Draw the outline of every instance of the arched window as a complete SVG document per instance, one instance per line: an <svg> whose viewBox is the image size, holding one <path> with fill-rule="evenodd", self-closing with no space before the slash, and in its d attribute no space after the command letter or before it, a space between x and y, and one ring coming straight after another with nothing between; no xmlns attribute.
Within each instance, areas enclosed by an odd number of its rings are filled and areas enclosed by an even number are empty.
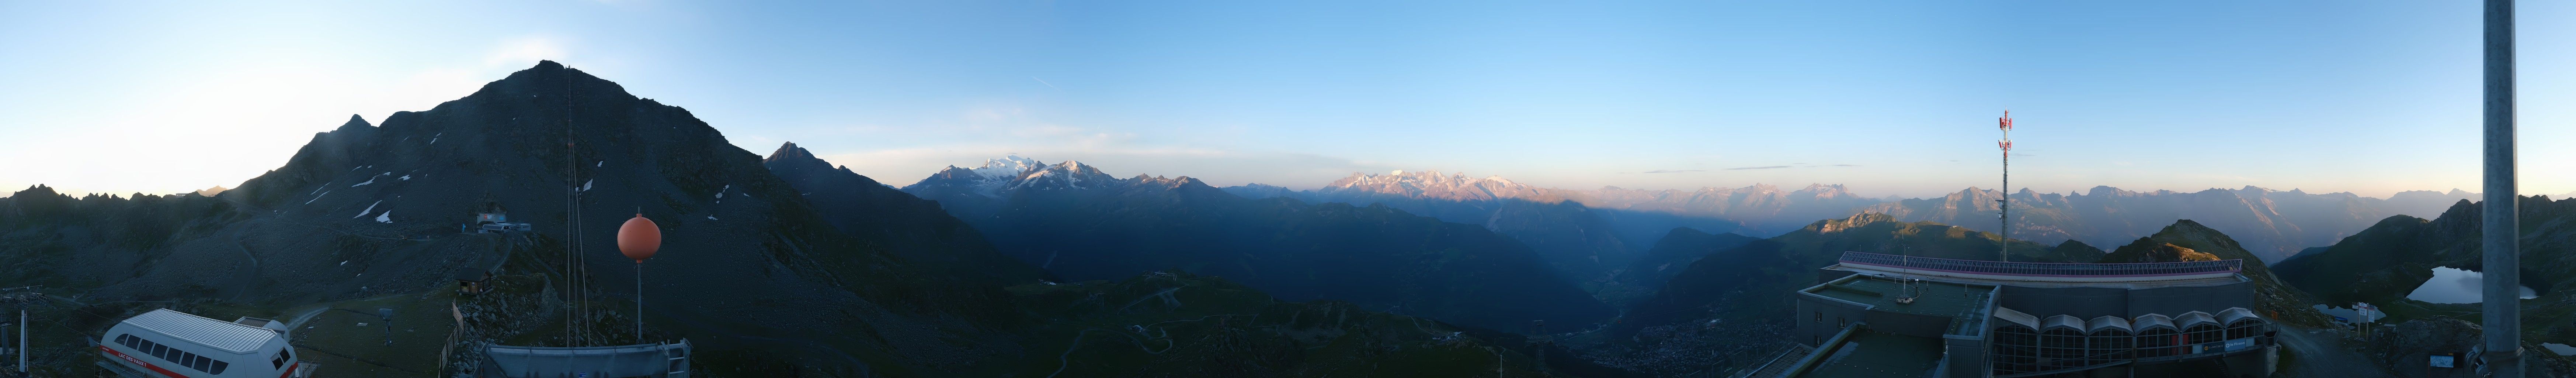
<svg viewBox="0 0 2576 378"><path fill-rule="evenodd" d="M2259 333L2263 322L2257 318L2248 317L2229 324L2225 334L2225 338L2232 340L2252 337Z"/></svg>
<svg viewBox="0 0 2576 378"><path fill-rule="evenodd" d="M2135 338L2136 353L2139 358L2170 356L2179 354L2174 347L2182 344L2181 335L2173 329L2159 326L2140 331Z"/></svg>
<svg viewBox="0 0 2576 378"><path fill-rule="evenodd" d="M2087 365L2086 335L2079 330L2061 327L2051 327L2040 334L2039 341L2042 370L2056 370L2082 367Z"/></svg>
<svg viewBox="0 0 2576 378"><path fill-rule="evenodd" d="M2020 325L2007 325L1994 330L1990 357L1995 375L2002 375L2026 373L2038 371L2039 355L2039 334L2036 330Z"/></svg>
<svg viewBox="0 0 2576 378"><path fill-rule="evenodd" d="M2187 338L2185 344L2196 344L2223 341L2223 328L2217 324L2205 323L2190 326L2186 330Z"/></svg>
<svg viewBox="0 0 2576 378"><path fill-rule="evenodd" d="M2128 331L2115 328L2106 328L2090 333L2089 338L2088 352L2093 354L2087 358L2088 365L2099 365L2129 359L2134 345L2134 336Z"/></svg>

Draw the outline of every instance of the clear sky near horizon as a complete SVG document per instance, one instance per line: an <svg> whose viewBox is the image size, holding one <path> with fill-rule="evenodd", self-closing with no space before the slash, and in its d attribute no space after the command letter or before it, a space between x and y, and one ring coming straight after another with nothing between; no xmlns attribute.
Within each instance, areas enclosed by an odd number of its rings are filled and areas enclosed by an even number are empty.
<svg viewBox="0 0 2576 378"><path fill-rule="evenodd" d="M765 4L614 1L279 3L0 2L0 188L47 184L71 192L172 193L240 182L281 165L305 142L355 113L375 122L396 111L424 110L547 58L619 82L635 94L687 108L746 150L765 155L787 140L883 182L906 185L949 165L969 166L1011 153L1049 161L1082 160L1115 175L1194 176L1222 186L1255 182L1309 189L1354 172L1433 169L1562 188L1688 188L1839 183L1864 196L1924 196L1997 185L1994 117L2009 108L2017 120L2014 187L2065 193L2104 184L2133 190L2259 187L2383 196L2402 190L2478 189L2480 8L2473 2L2368 1L1996 2L1774 2L1715 4L1214 2L1156 3L1062 1ZM2526 0L2520 7L2522 193L2554 195L2576 190L2576 107L2551 105L2576 101L2576 24L2534 21L2576 19L2576 3Z"/></svg>

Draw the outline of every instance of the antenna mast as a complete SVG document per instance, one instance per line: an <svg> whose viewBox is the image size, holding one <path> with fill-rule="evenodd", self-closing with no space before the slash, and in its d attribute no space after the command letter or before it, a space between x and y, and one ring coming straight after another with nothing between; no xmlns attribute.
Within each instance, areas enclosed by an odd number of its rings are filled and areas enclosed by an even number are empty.
<svg viewBox="0 0 2576 378"><path fill-rule="evenodd" d="M1999 215L2000 223L1998 232L1999 236L1999 261L2009 261L2009 233L2010 229L2009 208L2009 196L2011 192L2009 184L2009 158L2011 154L2012 142L2009 138L2009 132L2012 128L2012 120L2007 109L1999 121L1999 127L2004 137L1997 142L2002 152L2002 187L1998 189L1999 197Z"/></svg>

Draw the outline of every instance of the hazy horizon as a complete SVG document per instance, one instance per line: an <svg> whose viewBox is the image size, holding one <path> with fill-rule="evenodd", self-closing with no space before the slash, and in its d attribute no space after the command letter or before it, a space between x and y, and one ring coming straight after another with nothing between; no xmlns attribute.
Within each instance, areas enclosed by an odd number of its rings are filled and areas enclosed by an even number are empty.
<svg viewBox="0 0 2576 378"><path fill-rule="evenodd" d="M2476 5L2386 3L1912 4L1833 9L1820 4L1579 5L1193 4L1158 6L1013 2L788 6L611 1L402 5L300 5L0 3L0 84L0 189L45 184L69 193L177 193L238 183L283 164L313 133L331 130L353 113L377 123L393 111L424 110L547 58L617 82L637 95L688 108L745 150L764 155L789 140L865 175L900 187L950 165L971 166L1006 154L1090 163L1117 175L1192 176L1220 186L1255 183L1310 189L1355 172L1438 170L1564 189L1843 185L1866 197L1924 197L1998 185L1994 119L2009 108L2017 120L2013 188L2059 193L2106 185L2136 191L2255 187L2380 197L2407 190L2479 190ZM2576 95L2576 56L2576 26L2526 21L2520 35L2522 195L2576 192L2576 149L2551 148L2575 137L2576 112L2552 105ZM2518 11L2527 21L2576 18L2576 4L2530 3Z"/></svg>

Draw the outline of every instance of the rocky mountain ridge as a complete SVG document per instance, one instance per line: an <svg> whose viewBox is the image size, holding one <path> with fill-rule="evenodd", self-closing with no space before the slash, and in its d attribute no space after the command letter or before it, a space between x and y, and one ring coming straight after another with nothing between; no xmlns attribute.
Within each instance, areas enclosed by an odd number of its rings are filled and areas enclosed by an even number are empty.
<svg viewBox="0 0 2576 378"><path fill-rule="evenodd" d="M1093 280L1168 269L1224 278L1292 300L1333 299L1476 327L1508 329L1542 318L1558 324L1586 324L1607 318L1614 310L1592 298L1548 265L1549 261L1522 243L1472 225L1445 222L1385 206L1355 206L1339 203L1313 204L1286 198L1248 199L1208 185L1194 178L1139 175L1121 180L1082 163L1066 161L1031 170L998 184L991 184L983 177L954 167L903 188L907 193L937 201L943 208L986 233L1003 252L1070 280ZM974 192L979 185L998 185L994 197Z"/></svg>
<svg viewBox="0 0 2576 378"><path fill-rule="evenodd" d="M2386 200L2345 193L2310 194L2299 190L2277 191L2251 186L2238 189L2210 189L2197 192L2154 191L2139 192L2098 185L2086 193L2070 194L2039 193L2025 189L2013 194L2013 237L2044 242L2077 240L2106 245L2146 235L2178 219L2190 219L2228 233L2267 261L2282 261L2304 248L2329 244L2390 215L2436 213L2450 202L2473 195L2455 190L2449 193L2422 191L2399 193ZM1892 214L1900 219L1943 222L1984 229L1995 229L1998 192L1972 188L1938 198L1914 199L1869 206L1862 211Z"/></svg>

